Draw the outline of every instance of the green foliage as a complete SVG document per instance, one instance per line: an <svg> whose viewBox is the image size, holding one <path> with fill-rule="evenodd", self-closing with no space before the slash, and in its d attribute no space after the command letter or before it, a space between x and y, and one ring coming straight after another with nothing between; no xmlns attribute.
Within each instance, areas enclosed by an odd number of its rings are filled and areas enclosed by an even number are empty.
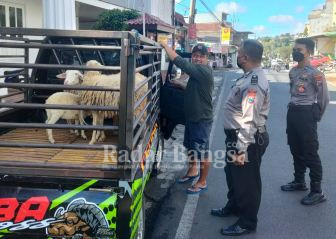
<svg viewBox="0 0 336 239"><path fill-rule="evenodd" d="M289 60L291 55L294 39L294 35L292 35L288 33L273 37L264 37L257 39L263 44L264 48L264 59L267 60L278 58L280 58L284 60Z"/></svg>
<svg viewBox="0 0 336 239"><path fill-rule="evenodd" d="M94 24L94 29L99 30L122 31L126 31L129 30L128 26L127 21L133 19L138 18L140 15L137 11L133 10L127 10L113 9L111 10L106 10L102 13L100 14L98 19L95 25Z"/></svg>
<svg viewBox="0 0 336 239"><path fill-rule="evenodd" d="M308 36L308 29L306 25L303 33L303 36Z"/></svg>

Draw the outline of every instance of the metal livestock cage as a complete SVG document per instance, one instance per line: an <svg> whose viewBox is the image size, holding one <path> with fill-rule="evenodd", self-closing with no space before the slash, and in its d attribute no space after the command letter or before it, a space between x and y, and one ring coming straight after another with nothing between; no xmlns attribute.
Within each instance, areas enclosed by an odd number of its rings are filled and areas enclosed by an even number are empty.
<svg viewBox="0 0 336 239"><path fill-rule="evenodd" d="M161 81L160 67L161 59L161 47L156 43L133 32L93 31L81 31L19 28L0 28L0 49L5 53L4 49L20 49L17 54L1 54L0 59L0 68L7 69L7 73L0 76L0 88L8 89L8 93L0 96L1 101L0 106L0 174L32 176L116 179L132 180L137 170L141 165L141 160L135 160L131 156L137 148L135 159L141 159L152 140L154 134L158 133L159 100ZM44 109L55 109L97 111L119 111L119 122L112 124L108 121L104 126L62 124L45 124ZM66 90L113 92L119 92L120 96L119 107L91 105L48 105L43 102L54 92ZM67 70L79 70L85 72L89 70L101 71L105 73L115 73L120 72L120 88L77 85L73 86L65 85L55 76ZM109 134L106 142L90 146L86 141L68 133L69 129L73 129L90 131L95 130L104 130ZM51 144L47 141L47 136L45 132L48 128L55 129L55 138L61 143ZM105 66L97 68L89 68L84 64L93 58ZM135 103L134 93L146 85L148 91ZM138 71L147 78L135 88L135 75ZM147 102L140 114L135 117L133 112L143 102ZM109 148L117 148L117 154L106 158ZM32 61L37 52L36 61ZM23 59L15 61L11 59Z"/></svg>

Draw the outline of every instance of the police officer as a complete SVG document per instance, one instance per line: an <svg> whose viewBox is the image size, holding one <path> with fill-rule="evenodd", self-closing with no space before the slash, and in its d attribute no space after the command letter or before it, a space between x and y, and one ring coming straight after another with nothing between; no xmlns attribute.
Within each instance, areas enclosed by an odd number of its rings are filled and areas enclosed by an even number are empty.
<svg viewBox="0 0 336 239"><path fill-rule="evenodd" d="M317 122L320 121L329 102L329 97L327 85L324 75L316 69L310 65L310 56L314 51L314 42L310 39L306 38L296 39L293 51L293 60L299 63L289 72L290 84L290 92L291 98L288 106L287 121L287 130L288 142L294 162L294 181L282 186L280 190L287 191L303 191L307 190L305 182L305 173L307 166L310 170L310 193L301 200L301 203L305 205L313 205L322 202L326 200L321 188L322 174L322 170L321 161L318 154L318 149L319 145L317 131Z"/></svg>
<svg viewBox="0 0 336 239"><path fill-rule="evenodd" d="M265 125L270 106L270 92L268 82L261 67L261 63L263 52L263 47L258 41L252 40L245 40L239 49L238 54L238 66L243 69L244 73L243 77L237 79L226 101L224 109L224 128L226 136L226 163L225 170L227 183L229 191L227 195L228 201L225 207L211 210L211 215L222 217L226 217L233 214L239 216L238 222L229 227L221 230L222 235L235 236L249 233L255 231L257 226L257 218L261 197L261 182L260 171L261 159L267 148L269 140Z"/></svg>

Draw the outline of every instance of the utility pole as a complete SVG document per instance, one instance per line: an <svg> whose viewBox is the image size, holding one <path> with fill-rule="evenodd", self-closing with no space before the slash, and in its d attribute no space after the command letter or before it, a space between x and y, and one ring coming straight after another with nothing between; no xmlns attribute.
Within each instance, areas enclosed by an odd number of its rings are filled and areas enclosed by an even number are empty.
<svg viewBox="0 0 336 239"><path fill-rule="evenodd" d="M175 30L175 0L172 0L172 15L171 17L172 25L174 28ZM175 48L175 31L172 35L172 47Z"/></svg>
<svg viewBox="0 0 336 239"><path fill-rule="evenodd" d="M189 19L189 35L188 40L187 51L191 52L191 41L190 32L192 28L194 32L195 30L195 25L194 27L195 22L196 8L196 0L190 0L190 4Z"/></svg>
<svg viewBox="0 0 336 239"><path fill-rule="evenodd" d="M145 4L145 0L142 0L143 6L143 34L141 35L146 36L146 19Z"/></svg>
<svg viewBox="0 0 336 239"><path fill-rule="evenodd" d="M189 24L194 24L195 22L196 6L196 0L190 0L190 9L189 20Z"/></svg>

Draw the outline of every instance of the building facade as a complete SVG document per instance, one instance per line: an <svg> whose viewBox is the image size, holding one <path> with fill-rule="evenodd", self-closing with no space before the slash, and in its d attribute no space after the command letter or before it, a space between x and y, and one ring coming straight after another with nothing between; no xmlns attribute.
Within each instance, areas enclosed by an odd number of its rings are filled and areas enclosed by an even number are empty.
<svg viewBox="0 0 336 239"><path fill-rule="evenodd" d="M308 23L306 26L308 36L314 39L316 43L316 50L315 54L317 55L321 54L328 55L335 57L336 53L336 0L327 0L326 1L322 9L318 9L314 10L309 14L308 19Z"/></svg>
<svg viewBox="0 0 336 239"><path fill-rule="evenodd" d="M40 28L77 29L90 29L104 10L117 8L122 9L126 8L139 10L158 17L169 24L173 24L173 7L174 0L0 0L0 27L17 27Z"/></svg>

